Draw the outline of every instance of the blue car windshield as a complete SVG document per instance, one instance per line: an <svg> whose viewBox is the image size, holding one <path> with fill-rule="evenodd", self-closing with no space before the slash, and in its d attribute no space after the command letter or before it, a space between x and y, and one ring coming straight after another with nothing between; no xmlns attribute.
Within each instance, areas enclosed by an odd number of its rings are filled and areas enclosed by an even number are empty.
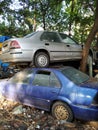
<svg viewBox="0 0 98 130"><path fill-rule="evenodd" d="M78 85L85 82L89 80L90 77L86 74L74 68L68 67L70 68L61 69L61 71L64 75L65 76L70 80L76 84Z"/></svg>

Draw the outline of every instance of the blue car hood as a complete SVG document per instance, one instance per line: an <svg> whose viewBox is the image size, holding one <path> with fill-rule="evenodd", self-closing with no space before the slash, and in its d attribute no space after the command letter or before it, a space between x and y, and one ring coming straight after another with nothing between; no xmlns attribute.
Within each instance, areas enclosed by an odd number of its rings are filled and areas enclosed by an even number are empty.
<svg viewBox="0 0 98 130"><path fill-rule="evenodd" d="M0 83L0 92L2 95L4 88L8 82L8 79L3 79L5 80L1 80Z"/></svg>
<svg viewBox="0 0 98 130"><path fill-rule="evenodd" d="M86 82L81 84L80 86L83 87L90 88L98 90L98 81L96 80L90 80Z"/></svg>

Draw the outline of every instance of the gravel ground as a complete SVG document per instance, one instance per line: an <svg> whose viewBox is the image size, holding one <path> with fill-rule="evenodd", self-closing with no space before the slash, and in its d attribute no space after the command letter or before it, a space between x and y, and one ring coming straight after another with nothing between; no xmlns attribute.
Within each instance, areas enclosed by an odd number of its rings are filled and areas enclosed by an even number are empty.
<svg viewBox="0 0 98 130"><path fill-rule="evenodd" d="M62 120L63 121L59 121L55 119L51 116L51 114L41 110L35 109L36 108L26 106L15 102L9 101L1 97L0 98L0 130L98 130L98 122L90 122L80 121L78 120L72 123L66 122Z"/></svg>

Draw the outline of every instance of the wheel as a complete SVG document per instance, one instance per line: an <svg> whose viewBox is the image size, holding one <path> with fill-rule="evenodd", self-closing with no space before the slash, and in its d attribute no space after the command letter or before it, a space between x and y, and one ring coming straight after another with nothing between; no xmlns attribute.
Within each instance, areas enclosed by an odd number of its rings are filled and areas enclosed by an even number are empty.
<svg viewBox="0 0 98 130"><path fill-rule="evenodd" d="M47 53L43 52L38 52L35 56L34 61L34 65L37 67L42 67L40 68L44 67L48 67L49 65L49 57Z"/></svg>
<svg viewBox="0 0 98 130"><path fill-rule="evenodd" d="M52 114L55 118L59 120L63 120L70 121L70 123L73 119L73 114L69 106L66 104L62 102L57 102L53 105L52 110Z"/></svg>

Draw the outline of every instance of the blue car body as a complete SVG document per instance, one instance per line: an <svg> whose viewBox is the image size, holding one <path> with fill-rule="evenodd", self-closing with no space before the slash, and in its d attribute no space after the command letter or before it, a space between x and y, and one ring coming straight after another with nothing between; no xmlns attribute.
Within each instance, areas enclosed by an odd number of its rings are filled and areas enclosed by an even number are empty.
<svg viewBox="0 0 98 130"><path fill-rule="evenodd" d="M98 120L98 82L92 80L87 76L83 82L81 81L80 83L81 77L77 76L79 83L78 82L76 83L69 78L75 77L73 75L72 77L69 75L69 70L71 73L75 70L78 72L79 71L71 67L66 67L61 69L45 68L31 68L27 69L22 72L19 72L9 80L4 80L0 82L0 90L3 96L7 97L6 98L14 100L30 106L34 106L34 107L48 111L51 111L51 108L55 101L61 101L67 104L71 109L75 118L86 120ZM70 77L64 75L66 75L66 74L67 72ZM63 69L66 73L63 73ZM67 70L69 69L68 73ZM75 75L74 73L72 74L74 75ZM28 75L27 73L28 71ZM49 83L48 81L49 79Z"/></svg>

